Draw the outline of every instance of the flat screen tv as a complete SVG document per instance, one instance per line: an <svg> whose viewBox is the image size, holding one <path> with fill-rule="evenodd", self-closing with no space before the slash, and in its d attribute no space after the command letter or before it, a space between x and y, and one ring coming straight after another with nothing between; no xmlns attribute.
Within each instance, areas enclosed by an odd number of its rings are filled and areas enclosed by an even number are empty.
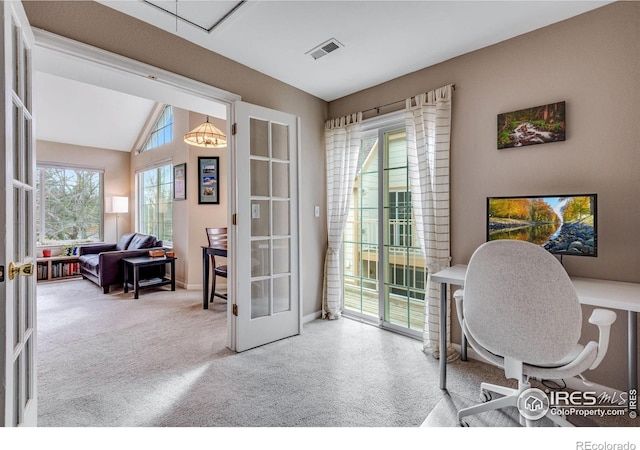
<svg viewBox="0 0 640 450"><path fill-rule="evenodd" d="M487 197L487 241L502 239L512 239L528 241L540 245L553 254L562 255L597 256L597 194L582 194L576 195L501 197Z"/></svg>

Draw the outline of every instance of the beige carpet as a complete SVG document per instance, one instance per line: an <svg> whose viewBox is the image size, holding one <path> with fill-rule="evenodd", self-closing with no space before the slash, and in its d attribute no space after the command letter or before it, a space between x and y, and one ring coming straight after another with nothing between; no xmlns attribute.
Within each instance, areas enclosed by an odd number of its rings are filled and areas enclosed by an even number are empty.
<svg viewBox="0 0 640 450"><path fill-rule="evenodd" d="M418 427L422 424L440 427L457 426L454 415L458 408L476 402L481 381L505 383L504 375L494 367L475 361L451 363L448 367L448 393L439 389L438 361L422 352L421 342L348 319L333 321L318 320L305 324L303 334L238 354L226 349L226 305L217 300L208 310L202 310L201 291L169 291L164 288L143 291L138 300L118 289L106 295L90 281L78 280L38 284L38 340L39 426L51 427ZM512 417L496 412L469 424L473 426L508 426Z"/></svg>

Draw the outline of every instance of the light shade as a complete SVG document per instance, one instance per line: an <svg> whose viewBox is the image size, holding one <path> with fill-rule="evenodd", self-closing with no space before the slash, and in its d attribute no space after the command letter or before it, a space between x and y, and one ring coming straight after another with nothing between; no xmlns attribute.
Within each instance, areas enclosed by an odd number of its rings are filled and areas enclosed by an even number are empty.
<svg viewBox="0 0 640 450"><path fill-rule="evenodd" d="M188 133L184 135L184 141L189 145L207 148L222 148L227 146L227 136L221 131L209 122L209 118L208 116L206 122L205 122Z"/></svg>
<svg viewBox="0 0 640 450"><path fill-rule="evenodd" d="M107 203L105 212L110 213L128 213L128 197L124 196L113 196Z"/></svg>

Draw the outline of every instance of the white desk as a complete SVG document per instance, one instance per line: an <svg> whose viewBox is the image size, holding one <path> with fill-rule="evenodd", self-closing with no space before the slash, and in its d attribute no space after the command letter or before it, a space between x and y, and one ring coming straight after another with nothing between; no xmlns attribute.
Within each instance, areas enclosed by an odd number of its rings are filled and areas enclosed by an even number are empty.
<svg viewBox="0 0 640 450"><path fill-rule="evenodd" d="M637 314L640 310L640 283L621 282L577 277L571 277L581 304L613 309L626 310L628 318L628 390L637 389L638 372L637 357ZM433 281L441 283L440 316L440 389L446 389L446 322L448 302L446 285L464 286L467 265L456 265L430 275ZM462 359L466 361L466 341L464 335L461 343L462 351Z"/></svg>

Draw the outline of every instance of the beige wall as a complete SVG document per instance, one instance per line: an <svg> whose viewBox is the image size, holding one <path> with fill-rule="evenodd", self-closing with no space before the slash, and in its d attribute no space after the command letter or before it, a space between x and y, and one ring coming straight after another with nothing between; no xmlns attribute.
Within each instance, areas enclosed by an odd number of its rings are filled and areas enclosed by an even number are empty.
<svg viewBox="0 0 640 450"><path fill-rule="evenodd" d="M31 1L23 3L31 25L63 36L173 72L242 96L243 101L297 115L301 118L301 170L302 190L299 197L302 217L300 231L302 259L301 263L302 315L310 315L320 311L321 301L323 265L326 246L326 217L313 217L314 205L319 205L324 212L326 204L326 192L324 188L325 182L323 139L323 125L327 112L327 103L290 86L156 28L94 2ZM189 174L197 161L190 151ZM189 182L190 196L194 185Z"/></svg>
<svg viewBox="0 0 640 450"><path fill-rule="evenodd" d="M228 190L227 167L228 148L214 149L207 149L196 147L190 147L187 164L187 200L188 214L179 215L174 209L174 219L175 223L174 236L178 233L179 223L183 226L189 237L188 246L188 253L189 267L188 278L190 286L201 285L202 281L202 265L201 246L209 244L205 232L205 227L216 228L227 226ZM219 204L198 204L198 157L219 157L219 175L218 186ZM206 116L191 112L189 116L189 130L195 128L206 120ZM226 121L210 117L211 122L222 131L226 131ZM221 286L225 284L225 279L220 279L216 282ZM184 202L175 202L174 208L179 204Z"/></svg>
<svg viewBox="0 0 640 450"><path fill-rule="evenodd" d="M129 196L129 184L130 162L129 153L119 151L79 146L38 140L36 146L37 163L56 162L96 169L104 170L104 198L112 196ZM116 214L104 214L104 241L109 242L116 242ZM133 213L118 215L118 232L121 234L132 229L133 220Z"/></svg>
<svg viewBox="0 0 640 450"><path fill-rule="evenodd" d="M454 82L451 163L451 238L453 263L466 263L476 247L485 240L485 205L487 196L502 195L585 193L598 193L598 258L564 257L564 264L570 275L640 282L640 248L637 237L640 226L640 190L638 182L640 174L640 107L640 2L619 2L563 22L417 72L330 103L330 116L334 117L398 100ZM567 138L564 142L498 151L496 143L496 114L566 100ZM587 376L602 384L621 389L626 388L626 314L620 310L612 334L612 344L601 368ZM592 337L598 336L591 325L584 325Z"/></svg>
<svg viewBox="0 0 640 450"><path fill-rule="evenodd" d="M211 221L211 215L215 216L215 226L224 226L226 222L226 149L207 150L189 146L183 141L182 136L206 120L206 116L174 107L173 109L174 121L173 125L174 141L141 154L131 153L131 176L129 181L131 186L131 202L135 202L135 171L151 167L162 161L174 165L187 163L187 197L185 201L173 201L173 248L178 258L176 262L176 281L181 286L194 289L201 288L202 280L201 246L206 244L205 228ZM198 205L197 164L197 156L220 156L221 186L220 205ZM224 130L226 126L225 121L213 119L214 124Z"/></svg>

